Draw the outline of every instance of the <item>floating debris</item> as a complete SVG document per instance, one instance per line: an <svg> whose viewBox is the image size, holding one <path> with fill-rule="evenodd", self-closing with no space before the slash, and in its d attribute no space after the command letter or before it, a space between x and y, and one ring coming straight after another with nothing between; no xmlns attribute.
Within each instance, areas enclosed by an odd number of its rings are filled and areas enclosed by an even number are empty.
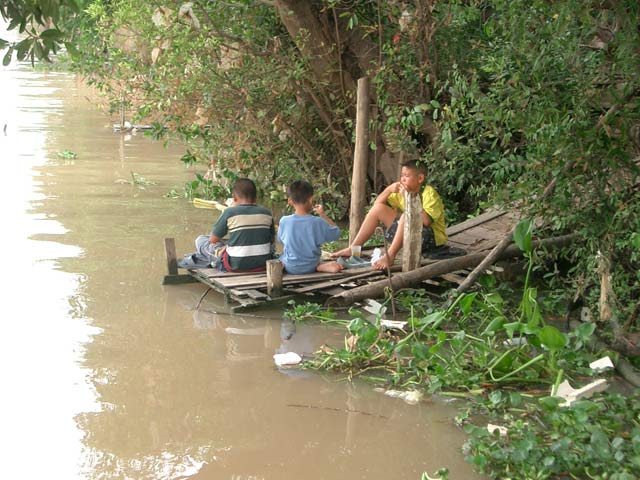
<svg viewBox="0 0 640 480"><path fill-rule="evenodd" d="M273 357L275 362L278 367L285 366L290 366L299 364L302 360L301 356L294 352L288 352L283 354L274 354Z"/></svg>
<svg viewBox="0 0 640 480"><path fill-rule="evenodd" d="M595 372L600 372L604 371L608 369L613 369L614 365L610 357L606 356L594 361L589 364L590 368Z"/></svg>
<svg viewBox="0 0 640 480"><path fill-rule="evenodd" d="M376 389L377 391L381 391L385 395L394 398L399 398L403 400L410 405L414 405L419 403L423 397L423 393L417 390L402 391L398 390L390 390Z"/></svg>
<svg viewBox="0 0 640 480"><path fill-rule="evenodd" d="M507 437L508 433L508 431L506 427L492 424L487 424L487 429L490 434L492 434L496 431L498 431L501 438L502 437Z"/></svg>
<svg viewBox="0 0 640 480"><path fill-rule="evenodd" d="M575 390L566 380L559 385L554 396L562 398L565 400L560 406L569 406L574 402L581 399L590 397L595 393L605 391L608 387L607 381L604 379L599 379Z"/></svg>
<svg viewBox="0 0 640 480"><path fill-rule="evenodd" d="M380 325L384 328L392 330L399 330L404 331L405 327L407 326L408 322L404 321L399 321L387 320L383 319L380 321Z"/></svg>

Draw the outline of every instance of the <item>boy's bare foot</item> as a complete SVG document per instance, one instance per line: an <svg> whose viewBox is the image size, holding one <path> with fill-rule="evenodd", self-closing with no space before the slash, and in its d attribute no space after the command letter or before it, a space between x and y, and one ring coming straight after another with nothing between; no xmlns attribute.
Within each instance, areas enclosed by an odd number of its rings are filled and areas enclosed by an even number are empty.
<svg viewBox="0 0 640 480"><path fill-rule="evenodd" d="M389 258L388 254L384 254L384 255L377 260L377 261L372 264L372 268L376 270L385 270L393 264L394 260L394 259Z"/></svg>
<svg viewBox="0 0 640 480"><path fill-rule="evenodd" d="M345 248L332 253L331 252L330 258L346 257L350 257L351 255L351 248L350 246Z"/></svg>
<svg viewBox="0 0 640 480"><path fill-rule="evenodd" d="M344 267L337 262L333 261L334 262L323 262L318 265L317 270L318 272L333 273L337 273L343 270Z"/></svg>

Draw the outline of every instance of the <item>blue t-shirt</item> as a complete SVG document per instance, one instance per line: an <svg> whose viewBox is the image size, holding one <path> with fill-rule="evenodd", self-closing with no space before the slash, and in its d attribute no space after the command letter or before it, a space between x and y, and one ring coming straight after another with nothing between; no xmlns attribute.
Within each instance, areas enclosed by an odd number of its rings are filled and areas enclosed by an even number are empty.
<svg viewBox="0 0 640 480"><path fill-rule="evenodd" d="M321 256L321 243L337 240L340 236L340 228L331 225L321 218L311 215L293 215L281 217L278 232L278 240L284 245L282 254L279 258L288 273L295 274L303 274L315 272Z"/></svg>

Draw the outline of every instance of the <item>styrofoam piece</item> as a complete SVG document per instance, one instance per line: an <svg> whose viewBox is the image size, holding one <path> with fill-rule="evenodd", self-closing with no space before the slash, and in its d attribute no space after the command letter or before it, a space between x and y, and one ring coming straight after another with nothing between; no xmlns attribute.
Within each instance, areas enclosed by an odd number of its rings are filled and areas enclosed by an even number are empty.
<svg viewBox="0 0 640 480"><path fill-rule="evenodd" d="M589 364L590 368L596 372L601 372L608 369L613 369L614 365L610 357L606 356L594 361Z"/></svg>
<svg viewBox="0 0 640 480"><path fill-rule="evenodd" d="M364 310L374 315L378 315L382 310L386 308L383 305L376 301L372 299L366 299L365 302L366 302L364 306L363 307Z"/></svg>
<svg viewBox="0 0 640 480"><path fill-rule="evenodd" d="M395 398L400 398L409 404L414 405L420 402L422 398L423 394L419 391L415 390L404 391L394 390L387 390L383 392L387 396Z"/></svg>
<svg viewBox="0 0 640 480"><path fill-rule="evenodd" d="M607 389L608 385L606 379L599 379L575 390L566 380L559 385L557 390L555 396L562 398L565 400L560 406L569 406L574 402L581 399L591 397L594 393L601 392Z"/></svg>
<svg viewBox="0 0 640 480"><path fill-rule="evenodd" d="M299 364L302 360L301 356L294 352L288 352L283 354L274 354L273 357L275 362L277 366L286 366L295 365Z"/></svg>
<svg viewBox="0 0 640 480"><path fill-rule="evenodd" d="M404 329L408 323L409 322L403 321L397 321L381 319L380 321L380 325L385 328L393 330L404 330Z"/></svg>
<svg viewBox="0 0 640 480"><path fill-rule="evenodd" d="M506 437L508 435L508 431L506 427L492 424L487 424L487 429L489 433L493 434L496 430L498 431L500 436L502 437Z"/></svg>
<svg viewBox="0 0 640 480"><path fill-rule="evenodd" d="M527 338L525 337L513 337L515 338L508 339L504 341L503 340L503 345L507 347L518 346L527 344Z"/></svg>

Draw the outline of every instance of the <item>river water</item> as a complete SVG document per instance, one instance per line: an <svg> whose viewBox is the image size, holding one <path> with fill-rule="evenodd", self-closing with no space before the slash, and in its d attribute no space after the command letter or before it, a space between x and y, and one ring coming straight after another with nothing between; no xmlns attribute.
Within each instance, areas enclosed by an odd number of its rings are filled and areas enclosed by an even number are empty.
<svg viewBox="0 0 640 480"><path fill-rule="evenodd" d="M87 100L87 90L70 74L33 72L29 66L14 63L0 70L3 104L0 116L2 163L2 251L6 262L1 287L4 311L0 346L1 400L0 417L3 439L1 478L172 479L419 479L422 473L448 467L453 479L475 478L460 449L465 435L452 424L455 408L435 399L413 406L373 391L371 385L311 372L277 371L271 356L278 351L312 352L323 343L341 343L340 333L320 326L300 326L290 341L284 338L280 311L257 312L257 316L229 316L221 296L212 292L195 308L206 289L198 284L164 287L159 284L165 272L163 237L175 237L179 253L191 252L193 237L210 229L214 213L193 208L186 200L166 198L165 194L194 175L178 161L184 150L142 136L113 133L110 119Z"/></svg>

